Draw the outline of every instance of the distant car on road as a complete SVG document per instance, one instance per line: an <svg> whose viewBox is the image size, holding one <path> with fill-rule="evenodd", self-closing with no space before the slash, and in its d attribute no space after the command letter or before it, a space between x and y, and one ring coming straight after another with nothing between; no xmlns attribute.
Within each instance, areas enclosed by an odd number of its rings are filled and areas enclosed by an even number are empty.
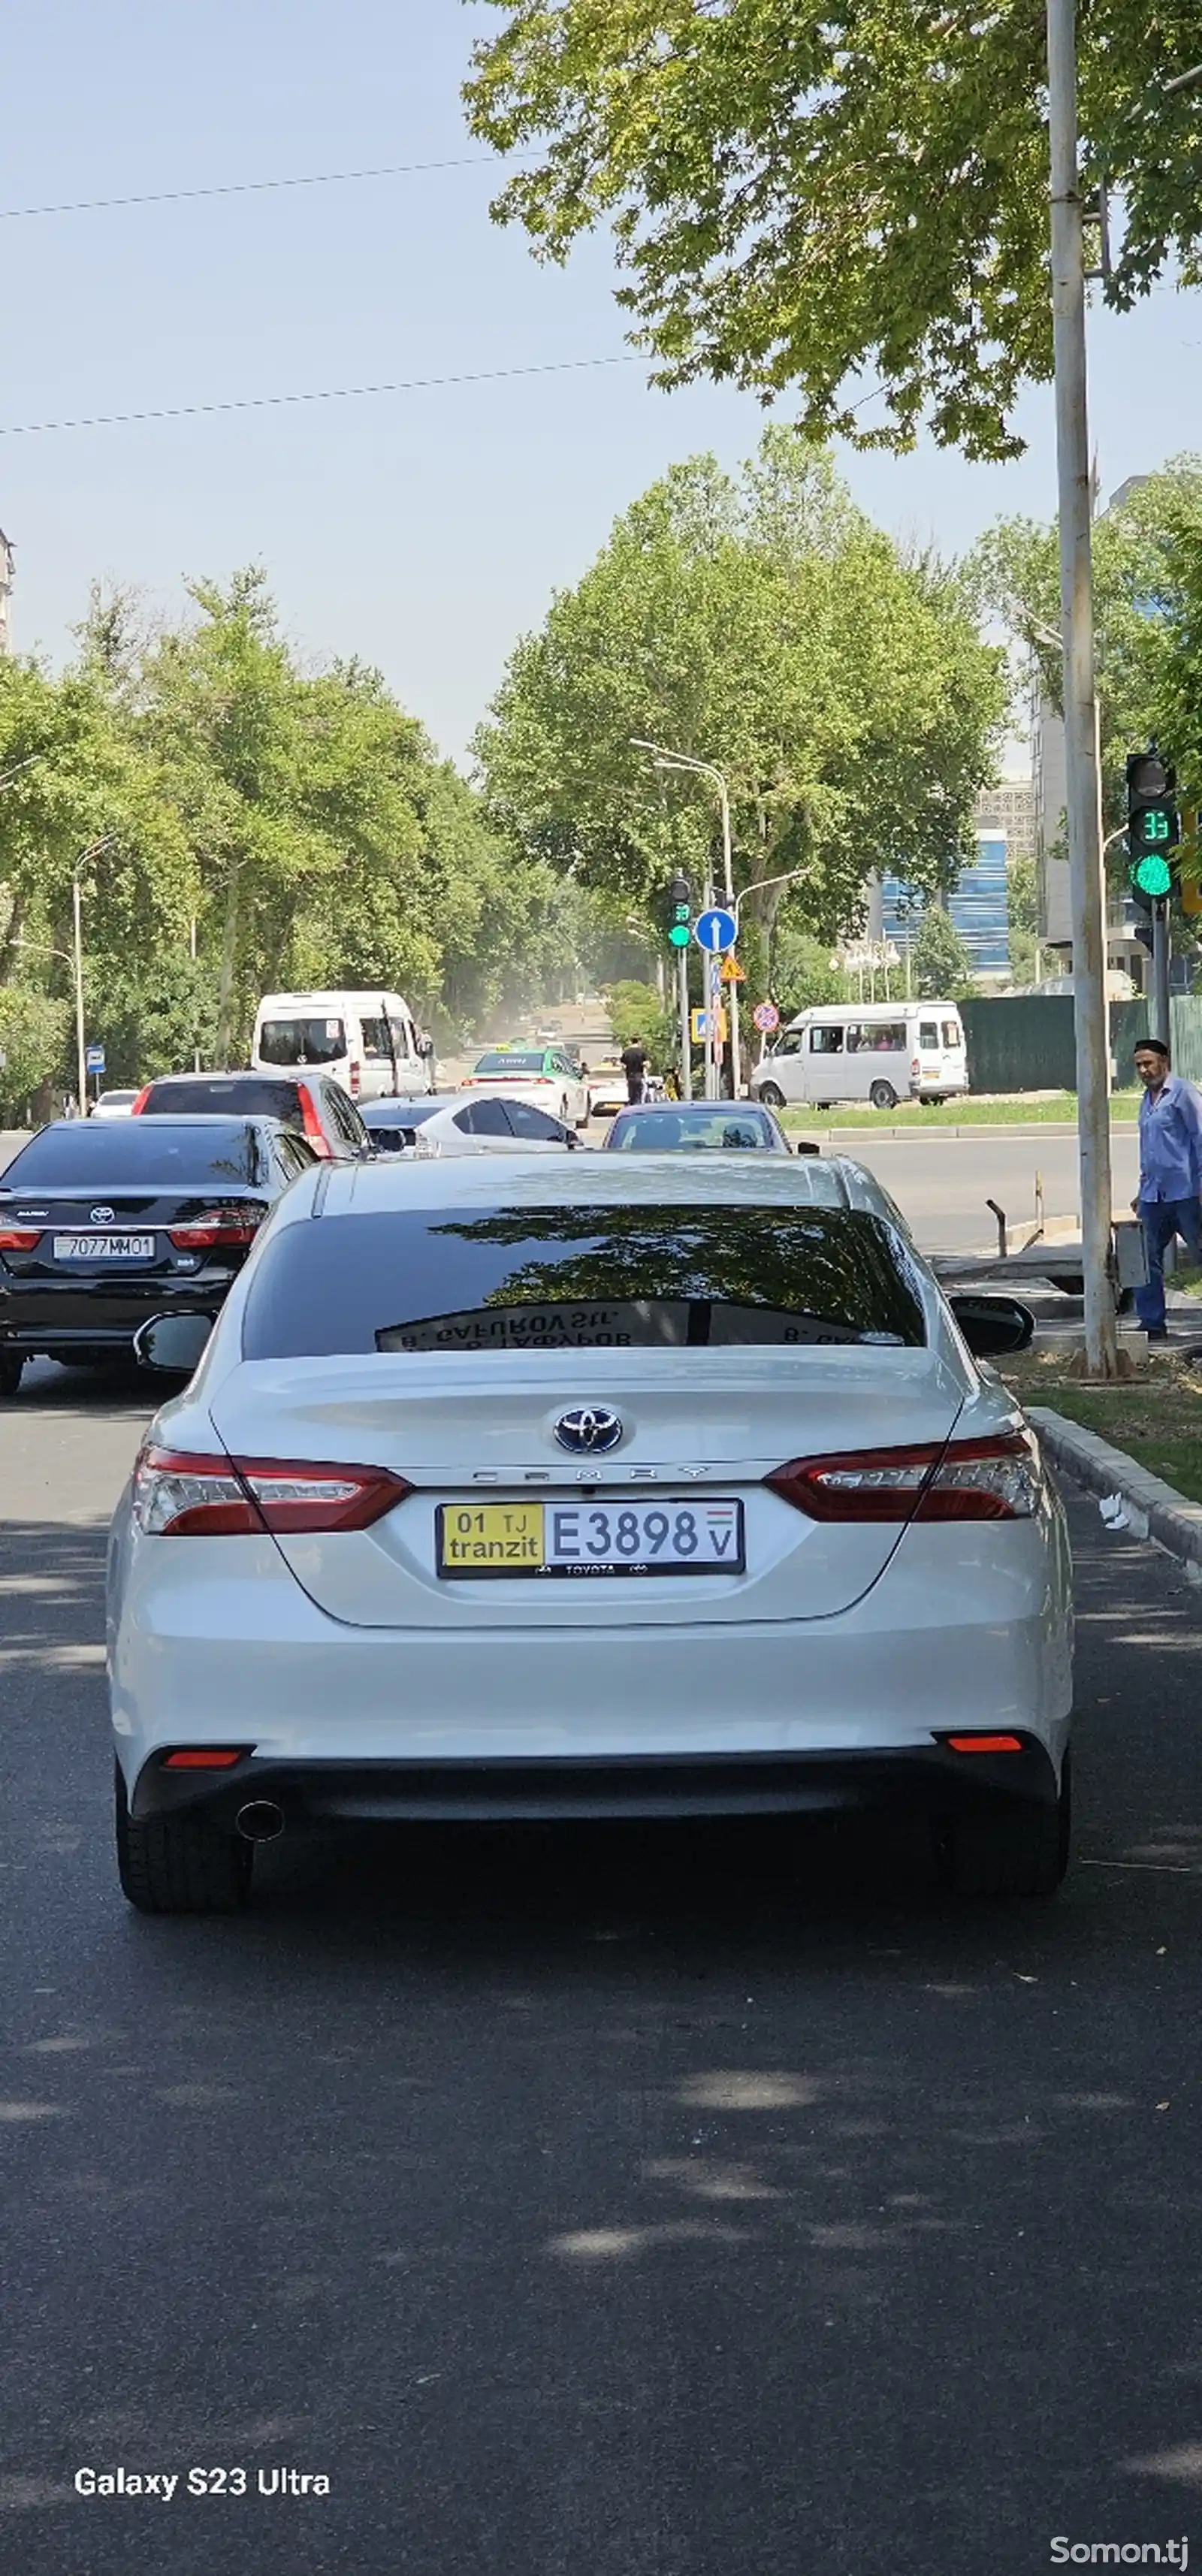
<svg viewBox="0 0 1202 2576"><path fill-rule="evenodd" d="M629 1095L626 1074L619 1058L613 1055L586 1069L585 1078L589 1117L612 1115L628 1105Z"/></svg>
<svg viewBox="0 0 1202 2576"><path fill-rule="evenodd" d="M137 1087L107 1090L100 1093L92 1106L91 1116L103 1120L131 1116L138 1095Z"/></svg>
<svg viewBox="0 0 1202 2576"><path fill-rule="evenodd" d="M131 1356L135 1333L154 1315L216 1315L263 1221L279 1197L315 1160L306 1141L272 1119L182 1117L119 1122L59 1121L41 1130L15 1156L0 1178L0 1396L15 1395L26 1359L41 1354L72 1364L96 1365Z"/></svg>
<svg viewBox="0 0 1202 2576"><path fill-rule="evenodd" d="M363 1159L371 1150L359 1108L337 1082L317 1072L288 1075L241 1071L164 1076L145 1086L132 1105L134 1116L203 1114L275 1117L305 1135L318 1159Z"/></svg>
<svg viewBox="0 0 1202 2576"><path fill-rule="evenodd" d="M356 1100L431 1090L434 1086L432 1040L419 1030L404 996L380 991L312 991L266 994L257 1007L250 1054L251 1067L270 1070L321 1069Z"/></svg>
<svg viewBox="0 0 1202 2576"><path fill-rule="evenodd" d="M867 1808L925 1818L937 1864L964 1895L1050 1895L1068 1857L1072 1603L1063 1511L1012 1395L971 1357L1025 1346L1033 1319L1009 1298L951 1300L895 1228L861 1209L817 1203L820 1162L767 1153L712 1155L432 1160L310 1175L280 1206L216 1323L199 1377L156 1416L114 1520L109 1560L119 1868L126 1897L146 1913L230 1911L248 1895L255 1844L294 1827L348 1820L782 1814Z"/></svg>
<svg viewBox="0 0 1202 2576"><path fill-rule="evenodd" d="M664 1152L691 1151L766 1151L788 1154L791 1150L788 1138L774 1116L759 1104L730 1101L641 1105L624 1107L618 1112L606 1138L604 1150Z"/></svg>
<svg viewBox="0 0 1202 2576"><path fill-rule="evenodd" d="M588 1102L584 1082L562 1049L559 1045L533 1048L496 1048L485 1051L477 1060L463 1086L465 1090L483 1089L529 1100L532 1106L542 1108L578 1128L587 1124Z"/></svg>
<svg viewBox="0 0 1202 2576"><path fill-rule="evenodd" d="M409 1101L383 1100L364 1104L363 1117L374 1153L414 1153L425 1156L486 1151L512 1152L561 1150L578 1146L576 1129L522 1098L489 1093L473 1098L456 1093Z"/></svg>
<svg viewBox="0 0 1202 2576"><path fill-rule="evenodd" d="M842 1101L863 1101L884 1111L907 1099L937 1104L968 1091L968 1074L964 1029L957 1004L948 1001L820 1005L799 1014L781 1033L768 1057L754 1069L750 1092L774 1109L796 1103L829 1108Z"/></svg>

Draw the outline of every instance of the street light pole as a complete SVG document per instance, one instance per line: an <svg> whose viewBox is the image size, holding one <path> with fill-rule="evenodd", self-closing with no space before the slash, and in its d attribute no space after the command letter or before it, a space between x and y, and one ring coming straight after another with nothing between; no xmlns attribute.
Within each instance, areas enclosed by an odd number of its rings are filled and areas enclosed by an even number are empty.
<svg viewBox="0 0 1202 2576"><path fill-rule="evenodd" d="M1117 1338L1109 1269L1112 1212L1105 953L1094 668L1083 240L1077 138L1075 0L1047 0L1051 246L1063 680L1081 1204L1086 1366L1091 1377L1117 1376Z"/></svg>
<svg viewBox="0 0 1202 2576"><path fill-rule="evenodd" d="M80 873L85 864L110 846L117 835L109 833L83 851L76 860L72 877L73 943L77 1064L79 1088L78 1097L80 1116L87 1112L87 1077L83 982Z"/></svg>
<svg viewBox="0 0 1202 2576"><path fill-rule="evenodd" d="M735 912L729 790L725 774L712 764L641 738L630 738L632 746L651 752L658 766L703 775L715 785L719 796L723 847L724 896L727 907ZM714 960L704 951L704 993L706 1008L705 1097L716 1098L719 1092L718 1070L720 1059L716 1030L717 1007L714 994L721 989ZM734 1093L737 1098L740 1085L740 1028L737 983L731 983L729 1001ZM713 907L712 869L706 868L705 909Z"/></svg>

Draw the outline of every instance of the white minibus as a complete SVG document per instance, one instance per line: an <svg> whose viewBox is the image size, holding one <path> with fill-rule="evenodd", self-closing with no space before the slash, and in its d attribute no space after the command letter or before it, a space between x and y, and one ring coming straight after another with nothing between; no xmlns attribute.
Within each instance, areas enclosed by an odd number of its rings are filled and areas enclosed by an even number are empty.
<svg viewBox="0 0 1202 2576"><path fill-rule="evenodd" d="M800 1103L821 1108L845 1101L864 1101L884 1111L907 1099L935 1103L967 1093L968 1079L964 1030L956 1003L937 1001L831 1005L804 1010L783 1030L773 1050L755 1067L749 1092L773 1109Z"/></svg>
<svg viewBox="0 0 1202 2576"><path fill-rule="evenodd" d="M394 992L344 990L277 993L264 996L256 1012L250 1062L254 1069L318 1067L336 1079L352 1097L365 1100L387 1096L410 1097L433 1090L433 1048L429 1038L419 1033L406 1000Z"/></svg>

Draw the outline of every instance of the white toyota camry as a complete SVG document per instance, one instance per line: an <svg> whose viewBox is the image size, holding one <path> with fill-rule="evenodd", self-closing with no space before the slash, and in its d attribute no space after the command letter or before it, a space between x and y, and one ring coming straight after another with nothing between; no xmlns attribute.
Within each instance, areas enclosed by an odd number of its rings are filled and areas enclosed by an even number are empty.
<svg viewBox="0 0 1202 2576"><path fill-rule="evenodd" d="M127 1897L146 1912L225 1910L248 1893L255 1843L312 1820L724 1814L917 1804L950 1880L966 1893L1048 1894L1067 1860L1071 1686L1070 1568L1062 1514L1027 1426L1000 1381L969 1354L1021 1345L1031 1319L1009 1300L960 1299L959 1323L905 1235L869 1209L816 1203L807 1163L786 1157L611 1156L324 1165L298 1179L263 1230L218 1319L194 1379L153 1421L114 1522L110 1553L109 1636L120 1872ZM193 1366L198 1319L171 1317L143 1328L142 1353L157 1366Z"/></svg>

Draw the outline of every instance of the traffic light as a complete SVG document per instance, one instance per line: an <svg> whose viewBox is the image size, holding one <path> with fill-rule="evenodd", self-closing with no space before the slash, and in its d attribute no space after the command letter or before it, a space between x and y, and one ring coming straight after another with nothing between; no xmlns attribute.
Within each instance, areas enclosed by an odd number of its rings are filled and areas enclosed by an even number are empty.
<svg viewBox="0 0 1202 2576"><path fill-rule="evenodd" d="M666 925L669 944L678 949L687 947L691 938L692 891L688 877L677 875L671 879L667 892Z"/></svg>
<svg viewBox="0 0 1202 2576"><path fill-rule="evenodd" d="M1171 854L1180 841L1180 817L1176 804L1176 776L1174 768L1163 761L1153 745L1148 751L1129 755L1126 762L1128 871L1131 890L1136 902L1145 909L1172 892L1176 871Z"/></svg>

